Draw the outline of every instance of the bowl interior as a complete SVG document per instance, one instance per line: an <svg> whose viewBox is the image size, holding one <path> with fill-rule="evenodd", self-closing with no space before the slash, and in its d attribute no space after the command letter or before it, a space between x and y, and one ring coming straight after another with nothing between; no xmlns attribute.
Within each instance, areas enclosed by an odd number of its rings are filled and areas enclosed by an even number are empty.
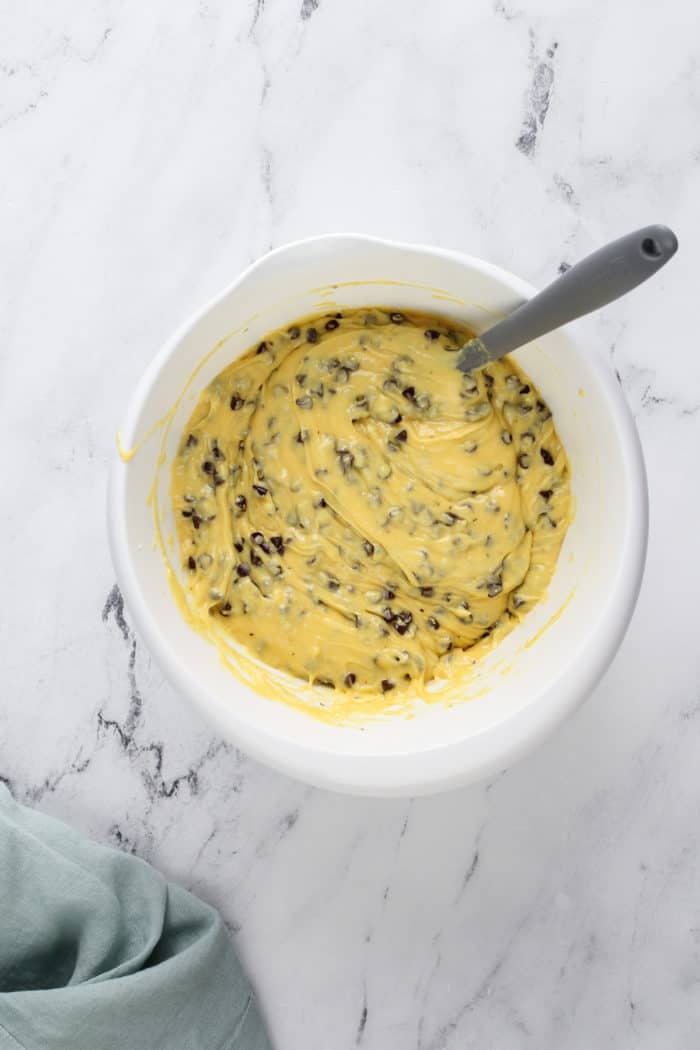
<svg viewBox="0 0 700 1050"><path fill-rule="evenodd" d="M174 529L168 495L171 459L194 403L213 376L268 331L316 310L374 304L433 311L483 329L534 290L494 267L456 254L354 237L328 237L291 245L264 258L165 346L149 368L133 399L122 435L123 445L133 447L181 399L169 425L157 427L128 464L116 462L110 485L110 535L119 579L139 629L174 685L198 702L226 735L269 764L319 785L376 793L411 793L474 779L504 765L546 731L584 696L614 653L631 613L641 576L646 534L644 473L633 426L619 390L595 358L561 330L514 355L547 399L571 463L575 512L548 595L484 662L461 690L465 701L450 707L425 705L414 717L377 720L356 728L329 726L281 703L259 696L224 668L215 650L186 625L172 597L161 552L154 544L154 524L149 499L160 454L165 456L154 491L167 551Z"/></svg>

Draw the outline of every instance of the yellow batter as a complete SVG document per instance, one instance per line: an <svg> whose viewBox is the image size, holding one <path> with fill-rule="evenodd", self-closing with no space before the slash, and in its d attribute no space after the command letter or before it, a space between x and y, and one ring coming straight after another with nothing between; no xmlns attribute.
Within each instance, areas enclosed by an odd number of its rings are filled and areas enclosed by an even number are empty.
<svg viewBox="0 0 700 1050"><path fill-rule="evenodd" d="M204 392L184 432L174 465L171 491L190 603L196 615L216 617L227 633L266 663L328 690L370 698L421 685L439 673L448 653L510 630L546 592L570 518L569 467L549 411L529 379L507 358L469 376L457 372L454 353L474 334L439 317L365 307L306 319L274 333L219 374Z"/></svg>

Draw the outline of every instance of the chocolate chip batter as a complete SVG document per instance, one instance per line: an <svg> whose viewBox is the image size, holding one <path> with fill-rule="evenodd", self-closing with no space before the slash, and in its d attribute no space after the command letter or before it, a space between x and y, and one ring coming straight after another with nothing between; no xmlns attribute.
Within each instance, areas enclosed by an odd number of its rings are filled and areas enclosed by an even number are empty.
<svg viewBox="0 0 700 1050"><path fill-rule="evenodd" d="M266 663L326 689L362 695L387 693L430 681L451 649L467 649L496 629L513 627L546 592L570 518L569 467L549 411L532 383L508 357L473 375L460 375L451 356L474 334L439 317L365 307L307 319L274 333L219 374L204 392L184 432L173 470L172 496L191 607L200 618L216 617L221 628Z"/></svg>

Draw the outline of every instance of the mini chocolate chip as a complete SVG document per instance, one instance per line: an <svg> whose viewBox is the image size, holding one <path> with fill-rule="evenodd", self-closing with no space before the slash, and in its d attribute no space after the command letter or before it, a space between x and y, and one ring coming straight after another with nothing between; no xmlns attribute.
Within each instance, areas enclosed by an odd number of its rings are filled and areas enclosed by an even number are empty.
<svg viewBox="0 0 700 1050"><path fill-rule="evenodd" d="M421 596L426 597L432 597L434 594L434 588L431 586L420 586L420 592Z"/></svg>
<svg viewBox="0 0 700 1050"><path fill-rule="evenodd" d="M440 334L437 330L433 329L429 329L425 331L425 337L431 341L435 341L439 338Z"/></svg>
<svg viewBox="0 0 700 1050"><path fill-rule="evenodd" d="M251 539L253 543L259 546L264 542L264 536L260 531L255 531L251 533Z"/></svg>
<svg viewBox="0 0 700 1050"><path fill-rule="evenodd" d="M242 578L250 576L250 567L244 563L240 563L236 568L237 575Z"/></svg>
<svg viewBox="0 0 700 1050"><path fill-rule="evenodd" d="M295 442L301 444L305 443L308 438L309 434L308 430L302 428L297 434L295 438Z"/></svg>
<svg viewBox="0 0 700 1050"><path fill-rule="evenodd" d="M367 539L363 539L362 544L365 551L368 556L372 556L374 554L375 548L373 544Z"/></svg>
<svg viewBox="0 0 700 1050"><path fill-rule="evenodd" d="M342 449L338 451L339 463L344 474L349 473L354 463L354 455L348 450Z"/></svg>
<svg viewBox="0 0 700 1050"><path fill-rule="evenodd" d="M225 479L218 474L214 474L213 479L214 485L217 486L223 485L225 483Z"/></svg>
<svg viewBox="0 0 700 1050"><path fill-rule="evenodd" d="M314 344L318 341L318 332L315 327L311 327L307 329L306 338L307 342Z"/></svg>
<svg viewBox="0 0 700 1050"><path fill-rule="evenodd" d="M392 623L395 617L395 616L391 608L387 606L381 610L380 614L384 620L388 623Z"/></svg>
<svg viewBox="0 0 700 1050"><path fill-rule="evenodd" d="M266 341L262 341L259 345L256 351L256 355L258 355L268 349Z"/></svg>
<svg viewBox="0 0 700 1050"><path fill-rule="evenodd" d="M325 330L330 331L337 329L339 326L339 322L334 319L329 319L325 325Z"/></svg>
<svg viewBox="0 0 700 1050"><path fill-rule="evenodd" d="M303 397L297 398L295 402L298 407L304 409L311 409L313 404L312 399L309 395L304 395Z"/></svg>
<svg viewBox="0 0 700 1050"><path fill-rule="evenodd" d="M503 589L502 582L501 578L499 577L494 580L490 581L487 586L487 593L489 597L494 597L501 593Z"/></svg>
<svg viewBox="0 0 700 1050"><path fill-rule="evenodd" d="M494 383L494 379L492 375L484 370L482 373L486 387L489 389L493 387Z"/></svg>
<svg viewBox="0 0 700 1050"><path fill-rule="evenodd" d="M192 519L192 523L195 529L199 529L202 523L203 519L197 515L193 513Z"/></svg>
<svg viewBox="0 0 700 1050"><path fill-rule="evenodd" d="M251 552L250 559L251 557L251 563L255 566L260 567L263 563L262 558L254 552Z"/></svg>
<svg viewBox="0 0 700 1050"><path fill-rule="evenodd" d="M326 688L331 689L335 689L335 684L332 679L319 677L314 679L314 684Z"/></svg>
<svg viewBox="0 0 700 1050"><path fill-rule="evenodd" d="M236 411L240 410L243 406L245 402L243 398L238 393L234 393L230 400L230 406L231 410Z"/></svg>
<svg viewBox="0 0 700 1050"><path fill-rule="evenodd" d="M281 536L277 535L278 536L271 536L270 541L275 548L281 554L284 548L283 540Z"/></svg>
<svg viewBox="0 0 700 1050"><path fill-rule="evenodd" d="M523 384L520 388L520 392L523 396L531 392L531 388L529 384Z"/></svg>
<svg viewBox="0 0 700 1050"><path fill-rule="evenodd" d="M243 551L244 547L244 542L241 540L237 540L233 542L235 548L239 553Z"/></svg>
<svg viewBox="0 0 700 1050"><path fill-rule="evenodd" d="M518 462L519 466L523 469L529 468L531 460L530 461L530 456L525 453L521 453L518 457Z"/></svg>
<svg viewBox="0 0 700 1050"><path fill-rule="evenodd" d="M392 601L395 597L395 593L392 589L387 587L383 591L383 599L387 601Z"/></svg>
<svg viewBox="0 0 700 1050"><path fill-rule="evenodd" d="M188 562L188 567L190 571L194 571L196 568L196 563L194 557L190 556L189 555Z"/></svg>
<svg viewBox="0 0 700 1050"><path fill-rule="evenodd" d="M300 334L300 328L296 326L292 326L288 331L288 334L291 339L295 339L299 338Z"/></svg>
<svg viewBox="0 0 700 1050"><path fill-rule="evenodd" d="M402 635L406 633L413 619L412 615L407 609L396 614L394 621L394 626L397 632Z"/></svg>
<svg viewBox="0 0 700 1050"><path fill-rule="evenodd" d="M193 511L190 509L186 509L181 511L182 517L189 518L193 516Z"/></svg>
<svg viewBox="0 0 700 1050"><path fill-rule="evenodd" d="M393 690L395 688L395 684L392 680L388 679L383 679L381 682L381 688L383 693Z"/></svg>
<svg viewBox="0 0 700 1050"><path fill-rule="evenodd" d="M415 400L415 386L406 386L402 391L402 395L406 400L411 401Z"/></svg>
<svg viewBox="0 0 700 1050"><path fill-rule="evenodd" d="M214 464L210 461L205 461L202 465L203 471L207 474L213 474L215 469Z"/></svg>
<svg viewBox="0 0 700 1050"><path fill-rule="evenodd" d="M303 387L306 382L307 378L307 373L300 373L295 376L296 381L299 385Z"/></svg>
<svg viewBox="0 0 700 1050"><path fill-rule="evenodd" d="M220 461L225 458L224 454L221 450L215 441L212 445L212 453L215 459Z"/></svg>
<svg viewBox="0 0 700 1050"><path fill-rule="evenodd" d="M554 464L554 459L551 453L547 449L541 448L540 453L541 457L545 464L550 466Z"/></svg>
<svg viewBox="0 0 700 1050"><path fill-rule="evenodd" d="M268 488L262 485L254 484L252 487L257 494L262 497L268 493Z"/></svg>
<svg viewBox="0 0 700 1050"><path fill-rule="evenodd" d="M426 621L428 626L432 629L437 630L440 625L438 620L435 617L431 616Z"/></svg>
<svg viewBox="0 0 700 1050"><path fill-rule="evenodd" d="M386 379L383 383L383 388L387 393L398 388L398 382L392 377Z"/></svg>
<svg viewBox="0 0 700 1050"><path fill-rule="evenodd" d="M442 523L451 527L458 521L460 520L459 516L450 511L446 511L439 517Z"/></svg>
<svg viewBox="0 0 700 1050"><path fill-rule="evenodd" d="M223 606L222 606L220 611L225 614L230 612L232 610L232 606L230 602L227 601Z"/></svg>
<svg viewBox="0 0 700 1050"><path fill-rule="evenodd" d="M340 585L339 581L333 578L329 578L327 585L328 589L332 591L336 591L339 589Z"/></svg>
<svg viewBox="0 0 700 1050"><path fill-rule="evenodd" d="M395 440L402 442L407 442L407 431L404 429L400 430L395 436Z"/></svg>
<svg viewBox="0 0 700 1050"><path fill-rule="evenodd" d="M186 443L186 447L190 448L195 446L198 444L198 440L193 434L189 434Z"/></svg>
<svg viewBox="0 0 700 1050"><path fill-rule="evenodd" d="M236 496L234 502L237 508L241 510L241 511L245 511L247 507L247 501L244 495L241 494Z"/></svg>
<svg viewBox="0 0 700 1050"><path fill-rule="evenodd" d="M398 312L391 312L390 315L390 319L393 323L397 324L401 324L405 321L405 317L402 313Z"/></svg>
<svg viewBox="0 0 700 1050"><path fill-rule="evenodd" d="M351 687L356 681L356 675L352 672L348 672L344 677L344 683L347 687Z"/></svg>
<svg viewBox="0 0 700 1050"><path fill-rule="evenodd" d="M501 440L504 445L508 445L512 444L513 438L511 433L507 430L503 430L500 436Z"/></svg>

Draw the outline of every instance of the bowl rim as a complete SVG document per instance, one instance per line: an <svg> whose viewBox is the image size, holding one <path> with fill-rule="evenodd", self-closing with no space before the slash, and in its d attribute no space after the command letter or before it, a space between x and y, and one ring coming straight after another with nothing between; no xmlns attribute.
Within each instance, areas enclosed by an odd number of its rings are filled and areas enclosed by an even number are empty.
<svg viewBox="0 0 700 1050"><path fill-rule="evenodd" d="M151 613L134 567L127 538L127 467L115 449L107 487L107 518L109 545L117 579L136 627L171 685L199 708L223 735L254 758L287 775L325 789L375 796L403 796L433 793L482 779L505 768L536 747L588 697L612 660L628 628L642 582L648 535L648 492L642 448L633 417L618 383L596 351L585 358L604 395L618 434L624 468L623 475L629 509L625 524L626 532L616 586L595 633L587 638L585 667L577 655L576 674L561 678L518 712L475 733L425 751L376 756L324 751L303 741L284 739L238 716L234 705L227 705L202 687L186 664L181 666ZM304 238L281 245L257 259L226 287L188 317L161 346L144 371L129 400L121 434L131 436L163 366L187 335L256 271L277 256L321 244L340 248L351 243L364 243L458 261L494 279L507 291L526 299L539 290L498 265L457 250L354 233L335 233ZM333 770L327 769L329 756L333 759ZM474 755L477 739L480 754ZM569 332L564 337L575 343Z"/></svg>

